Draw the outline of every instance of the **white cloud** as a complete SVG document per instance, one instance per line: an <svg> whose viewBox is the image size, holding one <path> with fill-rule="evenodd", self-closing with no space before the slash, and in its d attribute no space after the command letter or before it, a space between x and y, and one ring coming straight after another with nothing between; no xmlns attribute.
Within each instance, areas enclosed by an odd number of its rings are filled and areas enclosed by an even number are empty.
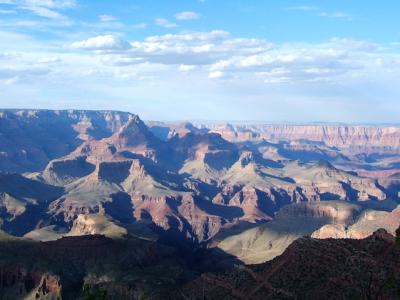
<svg viewBox="0 0 400 300"><path fill-rule="evenodd" d="M56 56L50 56L48 57L42 57L38 59L38 63L43 64L52 64L56 63L61 62L61 61L60 57Z"/></svg>
<svg viewBox="0 0 400 300"><path fill-rule="evenodd" d="M178 34L170 34L150 36L145 39L145 42L160 43L169 43L173 44L184 43L201 42L203 43L212 41L223 40L229 37L229 32L221 30L215 30L207 32L193 32Z"/></svg>
<svg viewBox="0 0 400 300"><path fill-rule="evenodd" d="M362 76L372 63L378 67L388 63L389 59L383 60L377 57L378 46L369 42L343 38L334 38L322 44L286 44L278 45L272 44L262 39L232 38L228 32L217 30L208 32L190 32L146 37L144 40L124 41L117 37L111 35L94 37L86 40L73 43L74 48L97 51L101 58L101 62L108 66L129 68L135 66L152 65L158 68L174 66L181 72L190 72L190 74L200 74L211 79L226 78L235 79L244 77L267 83L285 83L327 81L333 81L342 76Z"/></svg>
<svg viewBox="0 0 400 300"><path fill-rule="evenodd" d="M181 42L191 42L196 41L205 42L225 39L229 37L230 33L225 31L219 30L215 30L208 32L194 32L179 34L169 34L158 36L151 36L146 38L145 41L152 42L170 42L174 43Z"/></svg>
<svg viewBox="0 0 400 300"><path fill-rule="evenodd" d="M115 21L118 19L115 17L111 15L103 14L98 16L100 20L100 21L105 22L110 22Z"/></svg>
<svg viewBox="0 0 400 300"><path fill-rule="evenodd" d="M188 72L192 71L196 69L196 66L194 65L180 65L179 67L179 71L182 72Z"/></svg>
<svg viewBox="0 0 400 300"><path fill-rule="evenodd" d="M76 5L76 1L74 0L23 0L25 1L21 1L26 5L39 6L51 8L55 9L70 8L75 7ZM22 2L20 1L13 1L16 2Z"/></svg>
<svg viewBox="0 0 400 300"><path fill-rule="evenodd" d="M208 76L209 76L210 79L216 79L221 78L224 74L223 72L219 71L214 71L210 72Z"/></svg>
<svg viewBox="0 0 400 300"><path fill-rule="evenodd" d="M177 24L174 23L164 18L156 18L155 20L155 24L162 27L169 28L173 28L177 27Z"/></svg>
<svg viewBox="0 0 400 300"><path fill-rule="evenodd" d="M345 12L341 11L325 11L316 6L310 6L305 5L301 6L291 6L287 8L289 10L303 12L314 12L317 16L329 18L343 19L348 21L352 21L353 17L349 14Z"/></svg>
<svg viewBox="0 0 400 300"><path fill-rule="evenodd" d="M2 68L0 65L0 79L4 84L8 85L13 84L24 81L26 82L30 82L38 78L42 78L50 73L50 70L45 68L29 67L14 67Z"/></svg>
<svg viewBox="0 0 400 300"><path fill-rule="evenodd" d="M235 39L231 38L228 32L217 30L207 32L192 32L180 34L169 34L158 36L150 36L141 41L122 41L113 36L106 36L94 37L87 40L76 42L72 44L73 47L87 50L118 50L114 55L107 54L106 60L107 64L122 66L124 65L128 66L140 63L149 63L171 65L212 65L219 61L233 57L254 54L267 51L273 47L273 45L263 40L253 39Z"/></svg>
<svg viewBox="0 0 400 300"><path fill-rule="evenodd" d="M43 32L48 32L57 33L57 29L69 27L75 23L71 20L66 18L56 19L51 19L47 18L43 19L34 19L36 20L31 19L5 18L0 18L0 27L7 28L12 32L16 30L20 31L25 30L37 30Z"/></svg>
<svg viewBox="0 0 400 300"><path fill-rule="evenodd" d="M254 54L271 49L272 45L263 40L253 39L231 39L228 32L217 30L207 32L192 32L180 34L169 34L158 36L150 36L141 41L130 41L131 47L119 52L114 58L116 64L121 65L126 61L126 65L130 65L134 63L143 62L171 65L209 65L221 60L234 56L243 55ZM108 63L112 63L113 58L108 58ZM84 45L78 44L77 46L81 47Z"/></svg>
<svg viewBox="0 0 400 300"><path fill-rule="evenodd" d="M77 2L74 0L2 0L0 3L3 4L7 4L12 6L16 9L27 10L41 17L53 19L65 20L69 19L58 11L62 10L75 7Z"/></svg>
<svg viewBox="0 0 400 300"><path fill-rule="evenodd" d="M333 18L344 19L348 21L352 21L353 19L351 15L347 13L338 11L336 12L329 12L323 11L318 14L321 17Z"/></svg>
<svg viewBox="0 0 400 300"><path fill-rule="evenodd" d="M103 62L109 65L118 66L124 66L137 65L141 63L145 63L146 62L143 58L139 57L118 56L107 55L102 57L102 62Z"/></svg>
<svg viewBox="0 0 400 300"><path fill-rule="evenodd" d="M43 105L47 107L55 96L62 98L71 106L88 105L103 107L136 110L136 103L154 103L147 105L149 109L162 102L163 95L171 93L175 102L182 99L179 105L183 105L187 99L194 97L200 102L206 99L220 103L224 97L227 103L240 101L244 103L239 110L245 110L250 106L244 102L259 98L256 107L266 103L280 102L293 96L288 105L296 105L300 95L304 98L331 95L345 94L347 100L351 98L347 91L352 89L354 83L358 84L361 96L370 97L375 85L382 85L386 89L396 90L396 84L389 88L400 74L400 56L398 52L370 42L343 38L333 38L323 43L283 44L273 44L261 38L237 38L225 31L216 30L208 32L188 32L151 36L135 40L124 40L117 35L95 35L85 40L78 34L72 47L61 47L62 42L49 44L24 35L0 31L0 40L6 41L0 45L0 87L5 98L14 99L22 93L35 101L46 99ZM94 99L91 103L83 101L82 96ZM147 101L135 101L131 99L144 99ZM368 93L362 93L368 85ZM71 105L70 99L77 99ZM95 28L93 32L101 31ZM391 93L385 93L385 98Z"/></svg>
<svg viewBox="0 0 400 300"><path fill-rule="evenodd" d="M363 41L346 38L333 38L329 41L328 45L329 44L333 47L337 47L348 50L359 51L366 51L366 52L370 51L374 51L378 49L378 48L377 44L367 41Z"/></svg>
<svg viewBox="0 0 400 300"><path fill-rule="evenodd" d="M199 19L200 17L200 15L198 13L190 11L184 11L186 12L181 12L176 14L175 17L178 20L190 20Z"/></svg>
<svg viewBox="0 0 400 300"><path fill-rule="evenodd" d="M130 48L131 46L128 42L116 36L112 35L101 35L84 40L72 43L72 48L90 50L121 50Z"/></svg>
<svg viewBox="0 0 400 300"><path fill-rule="evenodd" d="M15 58L19 56L18 55L14 53L4 52L2 53L0 53L0 60L3 59L5 59L10 60Z"/></svg>
<svg viewBox="0 0 400 300"><path fill-rule="evenodd" d="M38 6L26 6L24 8L33 12L37 15L43 17L53 19L64 19L65 17L60 13L54 10L49 9L49 8Z"/></svg>
<svg viewBox="0 0 400 300"><path fill-rule="evenodd" d="M1 83L5 85L11 85L15 84L19 81L19 77L18 76L14 76L16 77L13 77L5 79L0 79L0 83Z"/></svg>
<svg viewBox="0 0 400 300"><path fill-rule="evenodd" d="M211 65L209 69L212 73L217 72L221 72L226 75L231 74L252 74L268 83L297 82L329 81L334 80L340 76L363 73L363 70L370 68L372 61L371 56L375 56L374 52L377 51L376 45L365 41L360 41L349 39L341 39L337 38L331 40L326 43L317 45L293 45L289 46L285 45L277 46L268 50L253 54L242 55L236 55L229 58L221 60Z"/></svg>

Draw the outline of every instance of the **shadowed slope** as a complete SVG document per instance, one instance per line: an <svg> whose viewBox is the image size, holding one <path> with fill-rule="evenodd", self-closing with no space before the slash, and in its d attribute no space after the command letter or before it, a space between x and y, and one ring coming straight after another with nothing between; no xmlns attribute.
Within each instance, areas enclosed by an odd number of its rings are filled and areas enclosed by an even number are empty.
<svg viewBox="0 0 400 300"><path fill-rule="evenodd" d="M386 230L380 230L364 240L319 240L308 238L302 238L297 240L280 256L268 263L246 267L239 266L227 272L215 274L204 274L198 279L184 288L182 292L185 298L196 299L318 299L397 299L400 295L400 248L394 244L394 236L387 234Z"/></svg>

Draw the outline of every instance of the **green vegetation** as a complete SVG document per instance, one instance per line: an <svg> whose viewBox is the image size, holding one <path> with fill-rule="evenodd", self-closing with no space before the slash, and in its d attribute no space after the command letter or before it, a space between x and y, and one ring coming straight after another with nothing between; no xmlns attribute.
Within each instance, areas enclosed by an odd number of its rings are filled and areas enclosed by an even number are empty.
<svg viewBox="0 0 400 300"><path fill-rule="evenodd" d="M146 291L140 296L139 300L145 300L149 299L149 296L147 292Z"/></svg>
<svg viewBox="0 0 400 300"><path fill-rule="evenodd" d="M107 298L107 291L102 289L94 289L89 286L90 285L85 285L82 292L84 300L106 300Z"/></svg>
<svg viewBox="0 0 400 300"><path fill-rule="evenodd" d="M383 287L384 291L389 292L387 291L392 291L399 296L397 299L400 299L400 286L398 279L392 276L386 281ZM397 231L399 231L398 229Z"/></svg>

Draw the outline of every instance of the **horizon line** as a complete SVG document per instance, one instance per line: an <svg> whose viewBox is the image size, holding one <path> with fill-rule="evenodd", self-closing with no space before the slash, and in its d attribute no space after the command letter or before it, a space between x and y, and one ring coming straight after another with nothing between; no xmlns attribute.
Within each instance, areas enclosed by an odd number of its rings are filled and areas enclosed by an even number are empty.
<svg viewBox="0 0 400 300"><path fill-rule="evenodd" d="M284 125L301 126L312 125L321 126L325 125L332 126L371 126L400 127L400 123L382 122L357 122L335 121L298 121L276 120L272 121L262 120L230 119L154 119L141 118L140 114L129 111L114 109L91 109L69 108L56 109L48 108L0 108L0 111L50 111L71 111L104 112L113 112L130 114L139 116L140 119L146 123L156 122L169 124L178 123L193 123L193 125L205 125L212 124L216 125L218 124L247 125Z"/></svg>

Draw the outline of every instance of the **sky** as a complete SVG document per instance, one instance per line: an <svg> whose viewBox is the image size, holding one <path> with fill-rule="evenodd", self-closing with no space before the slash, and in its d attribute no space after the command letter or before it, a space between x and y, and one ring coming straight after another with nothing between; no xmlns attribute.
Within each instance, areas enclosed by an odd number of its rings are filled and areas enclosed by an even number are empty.
<svg viewBox="0 0 400 300"><path fill-rule="evenodd" d="M0 0L0 108L13 108L118 110L136 113L144 120L237 120L278 122L400 123L400 1L396 0L143 0Z"/></svg>

